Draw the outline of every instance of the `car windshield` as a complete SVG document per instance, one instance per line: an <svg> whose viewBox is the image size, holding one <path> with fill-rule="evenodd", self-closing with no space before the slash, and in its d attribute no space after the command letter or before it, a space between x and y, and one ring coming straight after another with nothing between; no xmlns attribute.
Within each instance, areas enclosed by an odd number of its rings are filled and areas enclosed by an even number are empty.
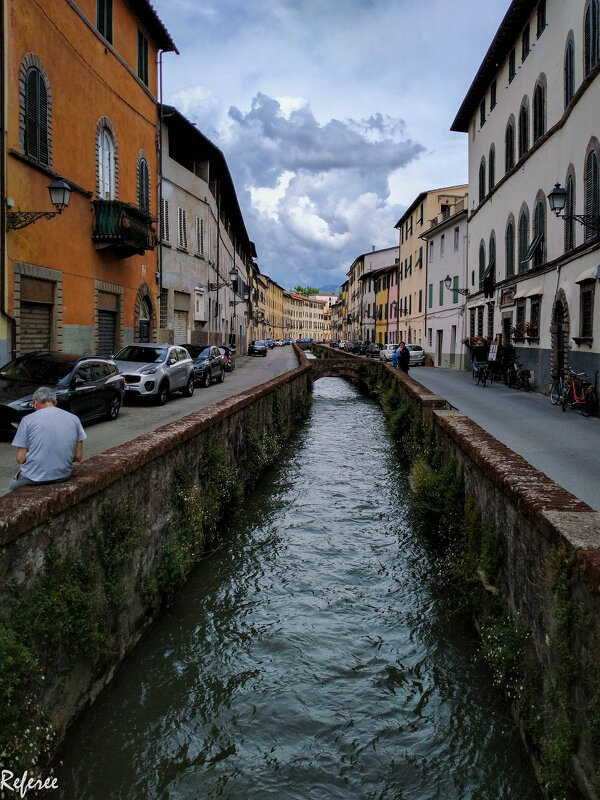
<svg viewBox="0 0 600 800"><path fill-rule="evenodd" d="M164 362L168 351L164 348L141 347L134 345L130 345L123 348L115 357L117 360L131 362L156 363Z"/></svg>
<svg viewBox="0 0 600 800"><path fill-rule="evenodd" d="M211 349L210 347L206 347L200 351L197 356L198 359L209 359L211 354Z"/></svg>
<svg viewBox="0 0 600 800"><path fill-rule="evenodd" d="M262 340L259 340L255 341L255 346L265 346L265 342Z"/></svg>
<svg viewBox="0 0 600 800"><path fill-rule="evenodd" d="M70 373L73 367L73 362L67 362L54 359L50 356L40 357L22 357L6 364L0 371L0 378L28 382L33 382L42 384L55 385L62 379Z"/></svg>
<svg viewBox="0 0 600 800"><path fill-rule="evenodd" d="M407 347L408 349L413 351L418 352L422 351L422 347L418 345L407 345Z"/></svg>

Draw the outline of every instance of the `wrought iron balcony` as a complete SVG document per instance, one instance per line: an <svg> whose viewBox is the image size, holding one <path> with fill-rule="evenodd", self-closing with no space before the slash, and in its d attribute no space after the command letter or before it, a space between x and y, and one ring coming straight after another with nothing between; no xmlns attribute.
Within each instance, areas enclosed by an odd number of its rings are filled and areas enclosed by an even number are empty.
<svg viewBox="0 0 600 800"><path fill-rule="evenodd" d="M157 244L157 235L152 226L153 218L145 212L134 206L115 200L101 200L93 200L94 214L94 220L92 238L97 249L111 248L119 257L123 258L136 254L142 255L145 251L154 249Z"/></svg>

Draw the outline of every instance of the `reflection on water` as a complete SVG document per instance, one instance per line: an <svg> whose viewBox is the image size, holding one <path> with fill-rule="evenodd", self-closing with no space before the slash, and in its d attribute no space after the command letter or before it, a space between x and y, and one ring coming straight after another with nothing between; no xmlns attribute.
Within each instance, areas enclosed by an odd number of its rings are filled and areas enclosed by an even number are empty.
<svg viewBox="0 0 600 800"><path fill-rule="evenodd" d="M57 774L64 800L135 798L259 800L266 798L333 800L430 800L434 798L527 799L539 797L514 727L480 657L468 622L454 609L436 582L435 567L408 525L405 512L406 475L384 433L382 412L341 379L327 378L316 382L313 415L279 464L248 499L228 547L205 562L68 739Z"/></svg>

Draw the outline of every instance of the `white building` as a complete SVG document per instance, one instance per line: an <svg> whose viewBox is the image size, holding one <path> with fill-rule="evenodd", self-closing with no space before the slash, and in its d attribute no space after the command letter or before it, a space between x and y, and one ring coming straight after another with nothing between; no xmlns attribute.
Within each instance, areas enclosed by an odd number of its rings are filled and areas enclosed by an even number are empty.
<svg viewBox="0 0 600 800"><path fill-rule="evenodd" d="M430 227L420 236L426 243L427 252L426 301L426 339L422 346L432 355L435 366L462 368L469 366L469 354L462 341L467 335L466 295L468 278L467 269L467 198L463 198L449 207L447 216L443 214L430 221Z"/></svg>
<svg viewBox="0 0 600 800"><path fill-rule="evenodd" d="M228 167L222 152L173 107L162 106L161 165L162 170L159 269L158 280L160 287L160 339L177 343L214 344L233 343L240 353L246 352L248 315L255 249L247 234Z"/></svg>
<svg viewBox="0 0 600 800"><path fill-rule="evenodd" d="M594 302L600 258L598 229L600 141L599 114L600 103L599 20L598 0L513 0L452 125L452 130L468 133L469 157L469 333L501 335L504 342L512 337L519 359L534 372L536 389L546 388L552 375L570 366L594 376L600 350L600 306ZM560 221L551 213L547 196L556 182L566 188L568 219Z"/></svg>

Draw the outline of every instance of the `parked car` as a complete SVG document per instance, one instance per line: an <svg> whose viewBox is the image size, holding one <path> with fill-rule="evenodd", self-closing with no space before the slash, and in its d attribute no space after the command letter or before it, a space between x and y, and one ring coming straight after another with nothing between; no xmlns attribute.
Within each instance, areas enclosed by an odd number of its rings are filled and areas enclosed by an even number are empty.
<svg viewBox="0 0 600 800"><path fill-rule="evenodd" d="M423 365L425 361L425 354L423 349L420 345L416 344L407 344L406 346L410 353L410 359L409 366Z"/></svg>
<svg viewBox="0 0 600 800"><path fill-rule="evenodd" d="M280 347L285 345L286 343L284 339L278 339L276 340L275 341L275 346Z"/></svg>
<svg viewBox="0 0 600 800"><path fill-rule="evenodd" d="M222 383L224 379L225 368L223 355L220 348L212 346L185 344L183 345L193 359L194 376L195 384L199 385L204 388L209 387L213 378L217 383Z"/></svg>
<svg viewBox="0 0 600 800"><path fill-rule="evenodd" d="M368 357L378 358L381 348L380 344L376 343L370 343L365 352L365 356Z"/></svg>
<svg viewBox="0 0 600 800"><path fill-rule="evenodd" d="M273 349L275 344L275 343L274 339L270 338L270 339L265 340L266 345L270 348L268 349Z"/></svg>
<svg viewBox="0 0 600 800"><path fill-rule="evenodd" d="M267 343L263 340L253 340L249 343L248 350L248 355L261 355L265 357L267 356Z"/></svg>
<svg viewBox="0 0 600 800"><path fill-rule="evenodd" d="M398 347L398 345L389 343L384 347L380 349L379 356L380 360L386 361L391 361L393 355Z"/></svg>
<svg viewBox="0 0 600 800"><path fill-rule="evenodd" d="M170 393L180 391L185 397L193 396L195 384L193 360L187 350L181 345L140 343L125 346L114 358L125 379L126 397L149 397L155 399L161 405L166 402Z"/></svg>
<svg viewBox="0 0 600 800"><path fill-rule="evenodd" d="M43 386L49 387L56 393L58 406L75 414L85 421L105 417L110 420L116 419L123 403L126 382L111 358L93 357L46 351L38 351L25 354L0 368L0 432L13 434L22 418L35 410L32 395L35 390Z"/></svg>

